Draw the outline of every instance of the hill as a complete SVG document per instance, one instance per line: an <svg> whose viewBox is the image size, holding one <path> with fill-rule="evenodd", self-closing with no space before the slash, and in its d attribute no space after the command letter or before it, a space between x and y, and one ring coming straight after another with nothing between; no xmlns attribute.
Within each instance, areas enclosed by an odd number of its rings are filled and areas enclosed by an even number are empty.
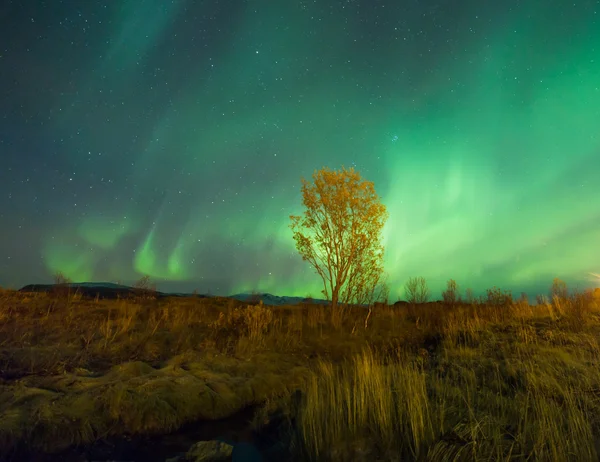
<svg viewBox="0 0 600 462"><path fill-rule="evenodd" d="M59 291L70 290L83 296L88 298L115 299L135 296L141 293L150 294L155 297L159 298L170 297L187 297L210 298L211 296L207 294L177 293L164 292L148 289L142 289L124 285L107 282L84 282L80 283L50 284L32 284L22 287L19 291L25 293L35 293L44 292L49 293ZM279 296L267 293L239 293L225 297L248 303L256 303L261 302L265 305L274 306L294 305L300 303L326 304L327 300L317 299L310 299L302 297L286 296Z"/></svg>

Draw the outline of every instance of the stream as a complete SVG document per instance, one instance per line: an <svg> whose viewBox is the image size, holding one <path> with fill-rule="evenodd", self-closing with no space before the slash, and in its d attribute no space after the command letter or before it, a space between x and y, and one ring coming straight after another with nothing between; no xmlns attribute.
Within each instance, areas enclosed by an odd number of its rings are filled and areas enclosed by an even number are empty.
<svg viewBox="0 0 600 462"><path fill-rule="evenodd" d="M99 440L89 445L73 447L55 454L25 453L15 455L10 461L53 462L87 462L91 461L104 462L110 461L145 462L161 462L185 453L197 442L202 441L220 440L234 446L234 460L242 462L255 462L263 460L257 447L253 443L250 422L255 412L256 408L247 408L228 418L219 420L190 423L171 433L148 436L127 436L111 437Z"/></svg>

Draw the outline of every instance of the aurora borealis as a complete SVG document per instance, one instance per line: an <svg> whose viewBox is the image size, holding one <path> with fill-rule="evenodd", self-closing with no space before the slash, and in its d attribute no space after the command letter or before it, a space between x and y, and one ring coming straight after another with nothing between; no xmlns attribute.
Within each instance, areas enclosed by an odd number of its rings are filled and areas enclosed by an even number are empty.
<svg viewBox="0 0 600 462"><path fill-rule="evenodd" d="M281 295L319 295L320 280L295 251L288 215L300 213L300 178L322 167L355 166L366 179L373 181L390 215L385 231L386 269L393 299L409 276L426 276L435 297L449 277L478 293L493 285L515 292L545 292L553 277L560 277L573 286L600 285L591 273L600 273L600 1L528 0L401 0L245 1L141 0L41 2L32 0L0 6L0 285L13 286L50 281L57 270L76 281L108 281L130 283L146 273L164 290L193 291L227 294L256 290Z"/></svg>

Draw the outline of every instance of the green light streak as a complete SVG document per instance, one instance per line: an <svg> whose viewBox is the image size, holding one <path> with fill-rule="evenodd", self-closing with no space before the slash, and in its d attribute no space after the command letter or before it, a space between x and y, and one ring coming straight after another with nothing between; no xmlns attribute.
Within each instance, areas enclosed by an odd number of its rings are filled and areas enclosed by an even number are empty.
<svg viewBox="0 0 600 462"><path fill-rule="evenodd" d="M119 222L111 220L104 216L98 216L86 217L79 226L79 234L86 242L103 250L111 250L115 248L121 239L133 231L134 227L129 219L123 219Z"/></svg>
<svg viewBox="0 0 600 462"><path fill-rule="evenodd" d="M248 3L229 24L237 32L224 38L217 53L202 54L173 96L171 105L156 111L136 154L125 163L132 171L122 195L134 204L125 206L125 217L136 211L143 219L106 221L94 212L80 223L67 222L59 234L65 243L72 239L85 245L50 247L44 251L48 268L101 279L121 275L124 280L134 272L170 282L220 280L228 293L256 290L280 294L319 297L321 284L311 268L295 253L287 216L300 211L300 176L310 177L314 169L354 164L364 177L373 181L390 214L384 235L391 294L396 295L410 276L426 276L436 299L450 277L479 292L494 285L507 288L546 286L555 275L572 282L589 280L588 273L600 271L598 222L600 151L600 30L592 15L564 16L564 10L550 11L544 2L533 2L490 26L485 39L462 37L460 50L449 56L414 57L400 36L376 57L353 50L366 44L352 41L362 28L357 16L349 19L347 28L335 15L322 15L317 5L302 7ZM112 32L109 49L99 64L109 71L117 95L126 95L139 75L135 69L139 59L152 61L152 52L182 12L182 2L164 3L125 1ZM316 33L303 41L296 38L312 27L315 16L321 19ZM95 76L85 83L95 95L103 86ZM103 273L98 262L117 260ZM160 206L146 201L149 196L164 198ZM422 60L432 61L426 73Z"/></svg>
<svg viewBox="0 0 600 462"><path fill-rule="evenodd" d="M94 254L88 249L86 250L66 243L54 242L47 245L44 259L49 273L53 275L59 272L69 279L74 282L85 282L93 280L95 260Z"/></svg>

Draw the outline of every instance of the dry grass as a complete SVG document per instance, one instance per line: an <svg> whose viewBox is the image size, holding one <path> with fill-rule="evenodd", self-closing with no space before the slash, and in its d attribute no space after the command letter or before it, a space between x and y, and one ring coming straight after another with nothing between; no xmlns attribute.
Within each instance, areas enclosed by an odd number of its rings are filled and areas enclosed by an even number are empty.
<svg viewBox="0 0 600 462"><path fill-rule="evenodd" d="M304 392L294 436L295 455L304 460L592 460L598 459L600 375L598 366L600 335L599 300L582 293L533 306L523 300L513 301L497 290L477 304L378 305L371 312L361 307L347 307L337 314L315 305L272 307L245 304L227 299L137 297L120 300L88 300L69 290L37 295L0 290L0 458L22 445L50 452L118 433L143 434L170 431L192 420L228 416L250 404L270 401L300 387Z"/></svg>
<svg viewBox="0 0 600 462"><path fill-rule="evenodd" d="M305 457L316 460L375 460L374 449L407 457L419 457L428 443L433 442L434 434L431 410L427 395L425 375L421 367L403 358L396 358L396 362L386 364L378 360L372 351L368 350L342 366L336 367L329 362L319 362L316 374L308 385L305 398L306 402L300 411L299 444Z"/></svg>
<svg viewBox="0 0 600 462"><path fill-rule="evenodd" d="M494 305L464 306L442 313L432 305L430 313L422 312L418 318L421 326L439 326L432 312L443 318L443 339L436 353L416 355L399 351L382 355L371 348L344 363L319 362L314 376L308 384L295 441L302 460L336 460L359 461L388 460L426 460L430 461L481 460L598 461L600 434L600 361L598 305L584 296L577 295L550 305L530 306L521 302L502 307Z"/></svg>

